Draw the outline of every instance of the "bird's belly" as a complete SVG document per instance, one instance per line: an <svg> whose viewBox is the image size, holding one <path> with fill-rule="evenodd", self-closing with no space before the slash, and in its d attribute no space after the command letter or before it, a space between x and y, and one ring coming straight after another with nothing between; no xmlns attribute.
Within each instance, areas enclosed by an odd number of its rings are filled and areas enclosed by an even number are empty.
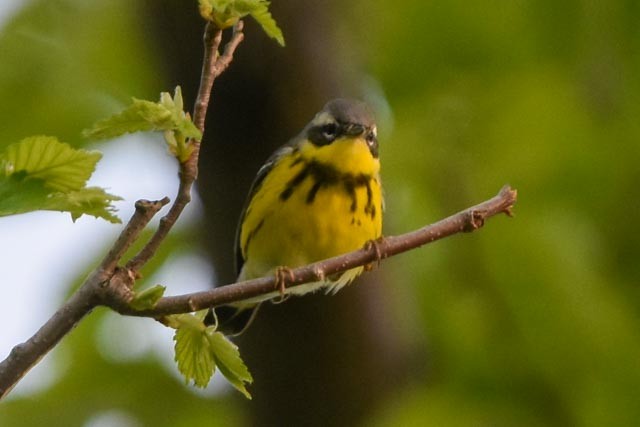
<svg viewBox="0 0 640 427"><path fill-rule="evenodd" d="M373 188L359 187L350 192L343 190L340 183L320 188L310 197L315 181L308 179L286 200L273 200L272 205L264 213L264 222L248 246L245 269L251 270L244 273L248 276L255 277L267 274L279 266L296 267L361 248L368 241L378 238L381 234L381 200L380 189L376 179L372 184Z"/></svg>

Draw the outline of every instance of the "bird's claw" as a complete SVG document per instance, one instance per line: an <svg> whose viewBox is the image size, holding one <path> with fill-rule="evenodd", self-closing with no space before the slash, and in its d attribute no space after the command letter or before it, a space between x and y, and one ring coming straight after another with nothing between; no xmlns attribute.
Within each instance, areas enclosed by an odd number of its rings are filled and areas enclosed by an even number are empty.
<svg viewBox="0 0 640 427"><path fill-rule="evenodd" d="M288 281L290 282L294 280L295 277L293 273L293 270L288 267L284 266L278 266L275 271L275 288L280 292L280 296L278 299L274 299L272 303L278 304L283 302L287 300L289 296L285 293L286 289L286 285Z"/></svg>
<svg viewBox="0 0 640 427"><path fill-rule="evenodd" d="M375 262L377 267L379 267L382 259L385 258L379 245L384 242L384 236L382 236L375 240L370 240L365 243L364 248L365 250L369 251L373 249L375 253L375 261L364 266L365 270L368 271L372 270Z"/></svg>

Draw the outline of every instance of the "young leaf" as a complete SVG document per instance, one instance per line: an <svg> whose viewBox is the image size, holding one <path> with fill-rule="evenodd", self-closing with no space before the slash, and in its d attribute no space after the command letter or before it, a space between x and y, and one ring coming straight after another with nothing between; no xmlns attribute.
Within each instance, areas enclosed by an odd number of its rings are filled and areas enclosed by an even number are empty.
<svg viewBox="0 0 640 427"><path fill-rule="evenodd" d="M200 12L202 17L215 23L218 28L225 29L234 25L243 17L250 15L259 23L268 36L275 39L282 47L285 44L283 35L280 29L271 15L268 9L270 2L266 0L199 0L199 4Z"/></svg>
<svg viewBox="0 0 640 427"><path fill-rule="evenodd" d="M10 176L6 176L0 173L0 217L24 213L39 210L46 204L48 195L50 191L44 185L43 180L31 180L25 179L27 175L21 171Z"/></svg>
<svg viewBox="0 0 640 427"><path fill-rule="evenodd" d="M248 369L240 357L238 347L226 338L222 333L214 331L212 326L207 329L207 337L209 341L214 360L220 371L231 384L247 398L251 400L251 396L247 390L245 385L254 381Z"/></svg>
<svg viewBox="0 0 640 427"><path fill-rule="evenodd" d="M205 19L214 22L218 28L225 29L234 25L241 17L232 7L235 0L199 0L199 8L201 16Z"/></svg>
<svg viewBox="0 0 640 427"><path fill-rule="evenodd" d="M179 326L176 330L174 337L175 343L175 359L179 370L183 375L187 382L193 381L196 386L203 388L208 384L215 370L215 365L205 327L201 320L192 315L186 314L173 316L178 322Z"/></svg>
<svg viewBox="0 0 640 427"><path fill-rule="evenodd" d="M201 133L192 122L190 116L183 111L183 102L180 87L177 86L173 99L169 93L162 92L159 103L134 98L131 104L122 111L110 117L97 122L90 129L86 129L82 134L86 137L100 139L113 138L128 133L143 131L177 131L181 133L187 138L201 139Z"/></svg>
<svg viewBox="0 0 640 427"><path fill-rule="evenodd" d="M31 179L39 179L43 181L45 186L52 190L64 192L72 191L81 189L92 174L98 161L102 156L100 152L75 149L67 144L59 142L56 138L47 136L35 136L25 138L21 142L8 146L5 152L0 157L4 164L5 177L18 172L23 172Z"/></svg>
<svg viewBox="0 0 640 427"><path fill-rule="evenodd" d="M96 139L102 139L113 138L128 133L132 133L142 131L147 131L170 128L173 126L171 112L163 105L149 101L133 98L132 104L120 112L108 118L98 121L89 129L83 130L83 136Z"/></svg>
<svg viewBox="0 0 640 427"><path fill-rule="evenodd" d="M86 188L86 181L90 177L101 154L96 152L75 149L66 144L59 142L56 138L43 136L28 137L16 144L9 145L5 152L0 154L0 216L10 215L39 210L53 210L70 212L74 221L84 213L113 222L120 222L114 213L112 202L121 198L107 193L102 189L94 187Z"/></svg>
<svg viewBox="0 0 640 427"><path fill-rule="evenodd" d="M156 285L142 291L136 293L134 297L129 304L133 309L139 310L152 309L156 304L159 299L163 296L166 289L164 286Z"/></svg>
<svg viewBox="0 0 640 427"><path fill-rule="evenodd" d="M54 193L49 196L46 201L40 209L56 211L64 211L70 213L74 222L84 214L89 215L106 220L112 223L121 223L120 219L115 214L115 209L111 203L118 200L122 200L120 197L106 193L103 188L95 187L87 187L76 191L65 193Z"/></svg>
<svg viewBox="0 0 640 427"><path fill-rule="evenodd" d="M276 40L280 45L284 47L285 43L283 35L281 30L276 23L268 9L268 2L261 2L250 14L260 25L268 36Z"/></svg>
<svg viewBox="0 0 640 427"><path fill-rule="evenodd" d="M164 322L168 327L177 328L174 337L175 343L175 358L179 370L188 382L192 380L196 386L205 387L213 374L217 365L221 372L232 385L250 399L251 397L246 388L245 384L253 381L248 369L240 358L238 348L220 333L215 331L215 327L205 327L203 320L207 313L207 309L193 314L186 314L166 316Z"/></svg>

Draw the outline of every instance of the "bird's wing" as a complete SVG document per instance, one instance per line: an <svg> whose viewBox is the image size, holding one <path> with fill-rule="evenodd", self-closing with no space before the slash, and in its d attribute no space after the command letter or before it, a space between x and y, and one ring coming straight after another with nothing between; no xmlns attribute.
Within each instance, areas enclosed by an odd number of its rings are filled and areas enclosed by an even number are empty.
<svg viewBox="0 0 640 427"><path fill-rule="evenodd" d="M283 156L293 151L293 144L287 144L277 150L271 155L263 166L259 170L251 186L247 197L236 229L235 242L236 266L236 272L239 276L245 260L243 256L240 239L242 226L244 222L247 209L250 204L253 197L260 187L265 178Z"/></svg>

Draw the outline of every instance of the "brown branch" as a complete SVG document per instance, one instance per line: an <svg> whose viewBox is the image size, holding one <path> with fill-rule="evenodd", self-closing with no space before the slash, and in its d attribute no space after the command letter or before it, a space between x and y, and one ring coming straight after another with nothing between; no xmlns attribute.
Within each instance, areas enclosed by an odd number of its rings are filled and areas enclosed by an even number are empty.
<svg viewBox="0 0 640 427"><path fill-rule="evenodd" d="M24 375L68 333L72 330L79 321L100 303L98 290L108 282L116 270L116 265L118 261L124 254L126 250L152 218L169 200L164 199L159 201L152 202L143 200L136 202L136 210L128 223L101 264L86 280L83 284L59 310L31 337L25 342L14 347L7 358L0 363L0 399L5 396Z"/></svg>
<svg viewBox="0 0 640 427"><path fill-rule="evenodd" d="M142 231L149 222L162 207L169 203L169 198L166 197L158 201L138 200L135 204L135 211L133 216L112 247L105 258L100 265L102 269L109 272L113 272L129 247L135 242Z"/></svg>
<svg viewBox="0 0 640 427"><path fill-rule="evenodd" d="M222 56L219 56L218 49L221 43L222 31L216 28L215 25L209 22L206 27L203 40L205 47L203 64L199 92L195 103L193 120L195 125L204 133L205 122L211 91L213 86L214 80L228 68L233 59L233 55L238 46L244 38L243 29L243 21L240 20L234 27L231 39L226 45Z"/></svg>
<svg viewBox="0 0 640 427"><path fill-rule="evenodd" d="M180 182L176 199L166 216L161 219L158 229L143 249L122 268L118 266L127 250L139 237L141 232L157 212L169 202L168 198L153 202L139 200L136 204L136 211L102 262L63 306L31 337L25 342L14 347L7 358L0 363L0 400L4 397L27 372L45 355L86 315L97 305L108 305L114 307L127 307L133 295L132 288L139 271L153 256L191 198L190 192L197 175L197 168L200 142L193 140L189 142L193 148L190 158L180 165ZM243 39L241 20L235 27L231 39L226 45L223 55L217 54L223 32L210 23L206 25L204 38L205 50L200 88L194 107L194 122L200 131L204 133L204 124L212 87L215 80L231 63L235 50Z"/></svg>
<svg viewBox="0 0 640 427"><path fill-rule="evenodd" d="M486 219L501 213L511 216L511 210L517 199L517 191L505 185L496 196L486 201L427 226L402 235L386 237L367 247L359 250L292 270L292 278L286 282L285 287L291 287L305 283L322 279L335 273L372 263L421 246L460 232L471 232L482 227ZM172 314L192 312L210 307L226 304L271 293L276 290L275 276L271 276L232 284L201 292L161 298L153 309L137 311L128 306L111 307L122 314L135 316L156 317Z"/></svg>
<svg viewBox="0 0 640 427"><path fill-rule="evenodd" d="M92 286L83 286L76 292L72 296L36 333L25 342L14 347L7 358L0 363L0 399L10 392L17 382L34 366L86 315L96 306L97 301L95 300Z"/></svg>

